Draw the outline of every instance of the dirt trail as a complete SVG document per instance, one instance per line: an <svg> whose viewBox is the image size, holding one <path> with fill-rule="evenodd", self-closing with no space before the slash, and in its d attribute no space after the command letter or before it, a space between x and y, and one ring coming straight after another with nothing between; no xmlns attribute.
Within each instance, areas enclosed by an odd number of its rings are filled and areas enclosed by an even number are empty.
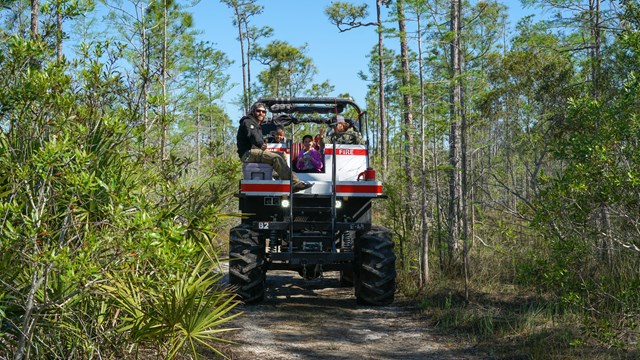
<svg viewBox="0 0 640 360"><path fill-rule="evenodd" d="M265 301L257 305L247 305L240 308L246 313L232 324L243 329L235 333L232 338L241 345L233 347L230 354L233 359L247 360L254 359L271 360L282 359L487 359L472 348L454 339L435 335L406 299L396 296L396 300L391 306L375 307L357 305L352 288L340 287L338 273L329 273L318 279L305 281L294 272L272 271L267 274L267 291Z"/></svg>

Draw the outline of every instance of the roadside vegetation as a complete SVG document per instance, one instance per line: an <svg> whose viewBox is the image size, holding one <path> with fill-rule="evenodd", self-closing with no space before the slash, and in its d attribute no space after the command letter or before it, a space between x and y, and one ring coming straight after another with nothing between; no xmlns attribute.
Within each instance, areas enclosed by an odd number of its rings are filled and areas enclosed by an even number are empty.
<svg viewBox="0 0 640 360"><path fill-rule="evenodd" d="M194 353L203 345L214 348L236 304L233 297L217 281L222 275L218 268L219 259L225 256L218 231L224 222L228 198L224 196L228 178L235 176L233 164L216 166L216 176L191 174L189 158L172 157L160 162L140 152L129 125L137 114L127 107L129 95L121 79L97 62L87 63L75 81L68 74L68 64L43 61L47 50L42 44L13 36L5 38L0 64L2 71L2 100L3 131L0 135L0 215L0 275L0 352L4 358L110 358L143 354L151 348L169 359L179 353Z"/></svg>

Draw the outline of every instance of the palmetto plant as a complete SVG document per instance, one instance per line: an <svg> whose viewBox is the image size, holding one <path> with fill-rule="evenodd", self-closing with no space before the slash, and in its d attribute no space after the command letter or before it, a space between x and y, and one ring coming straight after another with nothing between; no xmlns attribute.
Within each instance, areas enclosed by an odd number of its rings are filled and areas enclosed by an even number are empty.
<svg viewBox="0 0 640 360"><path fill-rule="evenodd" d="M100 286L113 301L116 308L121 311L121 315L116 319L118 331L127 333L132 342L139 346L148 343L156 343L165 348L165 358L173 358L179 354L189 352L197 359L199 347L207 347L221 356L225 356L212 343L217 342L230 342L218 335L235 329L222 326L241 313L229 313L238 303L232 295L220 289L219 281L222 275L205 266L202 260L194 267L192 272L177 276L175 283L167 288L150 288L128 274L118 278L116 274L111 275L109 283Z"/></svg>

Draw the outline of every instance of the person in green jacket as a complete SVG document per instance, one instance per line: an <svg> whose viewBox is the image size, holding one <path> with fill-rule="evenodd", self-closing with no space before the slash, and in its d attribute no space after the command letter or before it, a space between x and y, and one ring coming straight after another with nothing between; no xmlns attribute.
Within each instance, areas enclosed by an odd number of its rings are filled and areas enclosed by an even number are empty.
<svg viewBox="0 0 640 360"><path fill-rule="evenodd" d="M347 120L341 115L337 115L333 117L334 122L330 125L333 126L333 131L329 135L329 143L342 144L363 145L365 142L360 132L355 129L348 120ZM319 138L320 149L324 148L325 127L321 127L318 138Z"/></svg>

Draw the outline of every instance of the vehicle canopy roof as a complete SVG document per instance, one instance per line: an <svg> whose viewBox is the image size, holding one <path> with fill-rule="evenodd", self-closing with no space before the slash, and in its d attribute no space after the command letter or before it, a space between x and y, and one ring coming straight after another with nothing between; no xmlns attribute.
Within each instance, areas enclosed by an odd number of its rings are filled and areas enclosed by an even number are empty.
<svg viewBox="0 0 640 360"><path fill-rule="evenodd" d="M333 125L336 120L336 116L344 113L346 120L351 125L361 129L365 119L365 114L351 98L321 97L295 97L291 98L260 98L255 103L264 103L269 111L272 113L272 118L265 123L270 123L272 127L281 126L287 126L291 124L311 123ZM348 119L349 115L357 119Z"/></svg>

